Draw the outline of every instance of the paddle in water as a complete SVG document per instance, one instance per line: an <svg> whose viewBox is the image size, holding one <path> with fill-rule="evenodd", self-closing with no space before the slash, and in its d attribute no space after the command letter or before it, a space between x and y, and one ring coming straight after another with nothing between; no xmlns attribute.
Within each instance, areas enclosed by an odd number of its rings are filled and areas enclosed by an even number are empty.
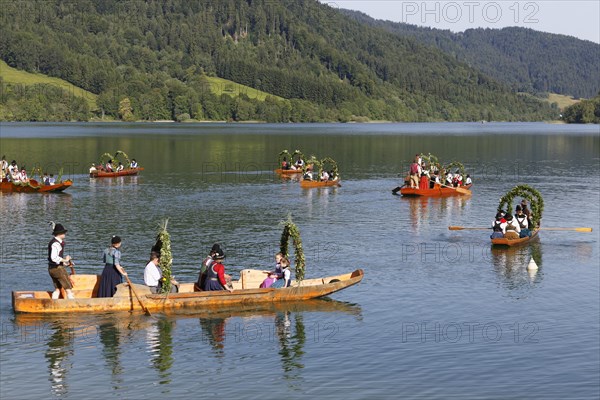
<svg viewBox="0 0 600 400"><path fill-rule="evenodd" d="M125 275L127 282L133 293L140 304L142 308L147 315L152 316L150 312L146 306L144 304L141 299L138 295L135 289L135 288L127 275Z"/></svg>

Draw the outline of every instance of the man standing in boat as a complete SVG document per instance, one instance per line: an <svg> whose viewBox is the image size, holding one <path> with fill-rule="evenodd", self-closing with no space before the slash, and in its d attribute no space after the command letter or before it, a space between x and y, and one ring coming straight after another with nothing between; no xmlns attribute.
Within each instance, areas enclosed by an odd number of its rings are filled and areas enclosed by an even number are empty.
<svg viewBox="0 0 600 400"><path fill-rule="evenodd" d="M60 289L65 289L68 299L74 299L74 296L72 292L72 284L69 276L64 266L70 266L72 275L75 273L70 255L64 256L65 241L64 241L67 231L62 224L58 224L54 225L52 235L54 236L48 245L48 270L54 284L55 288L54 292L52 294L52 299L58 299L60 295Z"/></svg>

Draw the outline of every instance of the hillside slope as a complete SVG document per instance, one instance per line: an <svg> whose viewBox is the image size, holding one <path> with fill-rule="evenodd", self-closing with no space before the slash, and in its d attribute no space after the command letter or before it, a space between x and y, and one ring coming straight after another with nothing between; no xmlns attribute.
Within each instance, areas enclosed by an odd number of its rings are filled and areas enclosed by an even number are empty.
<svg viewBox="0 0 600 400"><path fill-rule="evenodd" d="M343 121L359 118L406 121L449 120L537 120L557 117L557 110L529 96L520 96L501 83L434 48L359 22L315 0L270 2L266 0L245 1L241 0L190 2L183 0L134 0L123 2L112 0L91 0L72 2L51 0L42 2L8 2L2 11L9 16L0 28L0 57L13 67L58 77L99 95L97 102L102 112L118 118L155 119L180 119L187 115L197 119L257 119L269 121ZM245 96L216 95L205 89L201 78L204 73L236 82L290 100L283 102L268 98L264 102Z"/></svg>

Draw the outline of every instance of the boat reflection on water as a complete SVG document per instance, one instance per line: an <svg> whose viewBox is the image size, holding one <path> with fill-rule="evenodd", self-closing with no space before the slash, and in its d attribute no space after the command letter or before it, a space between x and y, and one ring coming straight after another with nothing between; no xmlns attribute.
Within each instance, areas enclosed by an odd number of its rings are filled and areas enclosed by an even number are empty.
<svg viewBox="0 0 600 400"><path fill-rule="evenodd" d="M543 272L542 245L538 242L532 242L528 245L517 247L501 247L491 246L490 255L493 267L503 287L520 297L520 293L533 287L541 282L543 278ZM528 269L528 265L532 257L539 269Z"/></svg>
<svg viewBox="0 0 600 400"><path fill-rule="evenodd" d="M45 356L48 362L49 374L49 379L51 386L51 390L54 395L58 397L68 394L68 385L67 376L72 365L69 359L74 353L74 336L72 327L65 327L59 322L48 327L53 332L48 335L47 348ZM40 324L37 328L41 328Z"/></svg>
<svg viewBox="0 0 600 400"><path fill-rule="evenodd" d="M403 196L403 201L408 201L409 205L409 212L412 231L419 234L421 229L427 229L433 220L442 225L450 225L452 220L456 220L457 215L462 215L462 211L470 200L471 196L433 197L407 197Z"/></svg>
<svg viewBox="0 0 600 400"><path fill-rule="evenodd" d="M150 363L157 371L160 384L170 384L172 368L174 363L174 341L179 333L185 341L186 329L178 332L175 323L194 318L199 320L202 342L210 347L216 358L222 359L225 354L229 335L237 335L231 343L239 341L240 329L247 329L243 333L250 341L254 334L253 329L265 324L270 325L272 330L261 339L275 340L278 345L284 377L292 383L299 378L296 372L303 367L302 359L307 336L304 321L305 313L344 313L362 320L362 308L357 305L325 298L298 302L257 304L257 305L185 312L174 314L153 314L153 318L145 315L122 312L99 315L82 314L56 315L16 314L10 323L14 326L3 328L8 332L14 332L16 336L35 331L46 345L45 356L48 362L49 376L53 393L57 396L67 395L69 391L68 378L72 365L71 359L78 349L87 352L96 347L110 373L113 390L122 388L126 371L122 363L123 352L139 340L139 332L144 336ZM193 335L196 341L199 335Z"/></svg>

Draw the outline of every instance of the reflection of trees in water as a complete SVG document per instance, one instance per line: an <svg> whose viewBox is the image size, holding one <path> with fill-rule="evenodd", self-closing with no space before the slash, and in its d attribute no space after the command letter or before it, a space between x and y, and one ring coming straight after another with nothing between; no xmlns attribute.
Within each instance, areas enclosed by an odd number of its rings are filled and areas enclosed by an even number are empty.
<svg viewBox="0 0 600 400"><path fill-rule="evenodd" d="M165 318L157 320L155 325L147 330L148 334L147 339L149 350L152 354L152 364L158 372L161 379L158 383L162 384L167 384L171 383L170 375L171 376L170 370L173 364L173 337L172 333L174 322L168 319Z"/></svg>
<svg viewBox="0 0 600 400"><path fill-rule="evenodd" d="M214 352L216 357L220 358L224 356L225 327L226 318L200 318L199 321L202 331L202 337L207 339Z"/></svg>
<svg viewBox="0 0 600 400"><path fill-rule="evenodd" d="M54 331L49 337L45 357L48 361L50 375L49 379L51 383L52 393L57 396L62 396L68 394L68 387L66 377L71 367L68 357L73 355L74 351L73 349L74 333L72 328L64 328L60 322L51 327Z"/></svg>
<svg viewBox="0 0 600 400"><path fill-rule="evenodd" d="M121 377L123 370L120 360L120 333L118 328L114 321L99 324L98 329L99 339L103 346L102 354L108 367L111 369L113 384L113 389L118 389L122 381Z"/></svg>
<svg viewBox="0 0 600 400"><path fill-rule="evenodd" d="M281 347L279 353L282 360L282 366L284 374L284 378L291 380L298 379L299 376L292 374L305 367L300 359L304 353L304 345L306 340L305 327L303 321L303 316L300 312L295 314L293 332L292 325L291 311L277 312L275 319L275 330Z"/></svg>
<svg viewBox="0 0 600 400"><path fill-rule="evenodd" d="M491 252L492 263L495 271L504 287L518 296L522 292L530 289L541 282L543 277L542 268L542 248L540 244L535 242L521 247L506 248L492 247ZM528 271L527 266L531 258L534 259L539 268L538 270Z"/></svg>

